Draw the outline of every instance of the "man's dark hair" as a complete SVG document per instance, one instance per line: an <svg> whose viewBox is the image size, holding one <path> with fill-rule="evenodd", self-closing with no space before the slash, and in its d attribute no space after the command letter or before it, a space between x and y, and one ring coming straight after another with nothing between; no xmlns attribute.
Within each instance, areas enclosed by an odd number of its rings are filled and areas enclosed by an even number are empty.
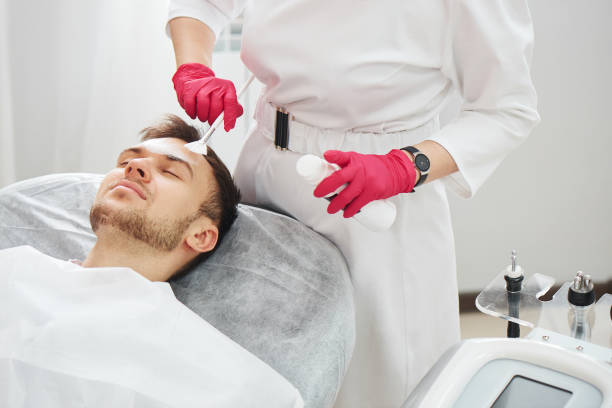
<svg viewBox="0 0 612 408"><path fill-rule="evenodd" d="M216 184L212 190L211 195L204 200L199 209L199 213L209 218L216 224L218 231L218 242L213 250L196 259L200 261L212 253L218 246L226 232L230 228L237 216L237 206L241 198L240 192L226 166L211 148L207 146L207 154L203 156L212 168ZM188 124L176 115L168 114L163 121L156 125L145 128L140 132L142 141L160 138L175 138L183 140L188 143L199 140L200 136L196 128Z"/></svg>

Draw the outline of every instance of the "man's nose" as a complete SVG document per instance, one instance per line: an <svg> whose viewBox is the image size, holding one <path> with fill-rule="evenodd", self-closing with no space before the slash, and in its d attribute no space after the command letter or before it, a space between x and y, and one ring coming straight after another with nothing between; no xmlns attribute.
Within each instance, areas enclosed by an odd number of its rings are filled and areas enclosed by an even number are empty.
<svg viewBox="0 0 612 408"><path fill-rule="evenodd" d="M149 165L145 159L133 159L128 162L125 168L125 177L128 178L136 179L143 182L149 182L151 173Z"/></svg>

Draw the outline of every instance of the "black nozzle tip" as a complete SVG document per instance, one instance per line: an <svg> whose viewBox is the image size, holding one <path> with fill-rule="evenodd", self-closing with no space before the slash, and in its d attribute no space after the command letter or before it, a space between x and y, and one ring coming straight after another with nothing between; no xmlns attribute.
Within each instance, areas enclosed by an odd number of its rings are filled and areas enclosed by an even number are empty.
<svg viewBox="0 0 612 408"><path fill-rule="evenodd" d="M510 292L517 292L521 291L522 287L522 282L524 278L524 276L522 275L514 278L507 275L504 275L504 279L506 280L506 290Z"/></svg>
<svg viewBox="0 0 612 408"><path fill-rule="evenodd" d="M568 300L570 304L577 306L589 306L595 302L595 290L585 291L578 291L574 290L574 288L570 286L568 293Z"/></svg>

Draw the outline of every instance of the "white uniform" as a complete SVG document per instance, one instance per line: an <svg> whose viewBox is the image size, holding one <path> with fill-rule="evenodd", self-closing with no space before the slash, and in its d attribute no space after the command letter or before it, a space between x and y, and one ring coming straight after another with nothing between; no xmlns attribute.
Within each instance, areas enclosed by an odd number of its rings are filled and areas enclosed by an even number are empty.
<svg viewBox="0 0 612 408"><path fill-rule="evenodd" d="M533 36L531 18L525 0L385 0L373 1L341 0L291 0L287 1L253 0L244 9L242 60L265 86L256 111L257 125L244 146L235 175L246 201L268 205L289 213L333 241L345 255L351 272L356 306L357 336L354 354L336 405L340 407L397 407L445 349L459 340L459 331L454 244L445 186L470 198L508 153L522 142L539 119L536 109L536 96L529 74ZM328 215L325 211L326 201L312 197L312 189L294 172L298 152L322 155L325 150L332 149L384 154L391 149L415 144L429 138L445 147L457 163L460 172L417 188L416 194L402 194L391 199L398 206L398 217L390 232L371 233L354 220L344 220L340 214ZM198 0L173 0L168 17L191 16L208 24L216 34L244 7L244 1ZM274 106L282 107L291 112L289 152L276 151L273 146ZM437 117L451 94L457 90L464 100L460 117L440 130Z"/></svg>

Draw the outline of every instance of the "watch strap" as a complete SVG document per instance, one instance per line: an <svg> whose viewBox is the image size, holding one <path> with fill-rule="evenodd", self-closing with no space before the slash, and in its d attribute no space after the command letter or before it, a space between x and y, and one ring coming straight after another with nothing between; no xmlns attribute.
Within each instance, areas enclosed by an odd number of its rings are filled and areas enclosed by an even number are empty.
<svg viewBox="0 0 612 408"><path fill-rule="evenodd" d="M413 187L416 187L424 183L427 178L429 167L425 169L420 168L417 164L417 156L422 155L426 157L422 152L413 146L408 146L400 148L410 153L413 157L413 162L415 166L420 172L420 177L418 181ZM413 190L414 193L414 188Z"/></svg>

